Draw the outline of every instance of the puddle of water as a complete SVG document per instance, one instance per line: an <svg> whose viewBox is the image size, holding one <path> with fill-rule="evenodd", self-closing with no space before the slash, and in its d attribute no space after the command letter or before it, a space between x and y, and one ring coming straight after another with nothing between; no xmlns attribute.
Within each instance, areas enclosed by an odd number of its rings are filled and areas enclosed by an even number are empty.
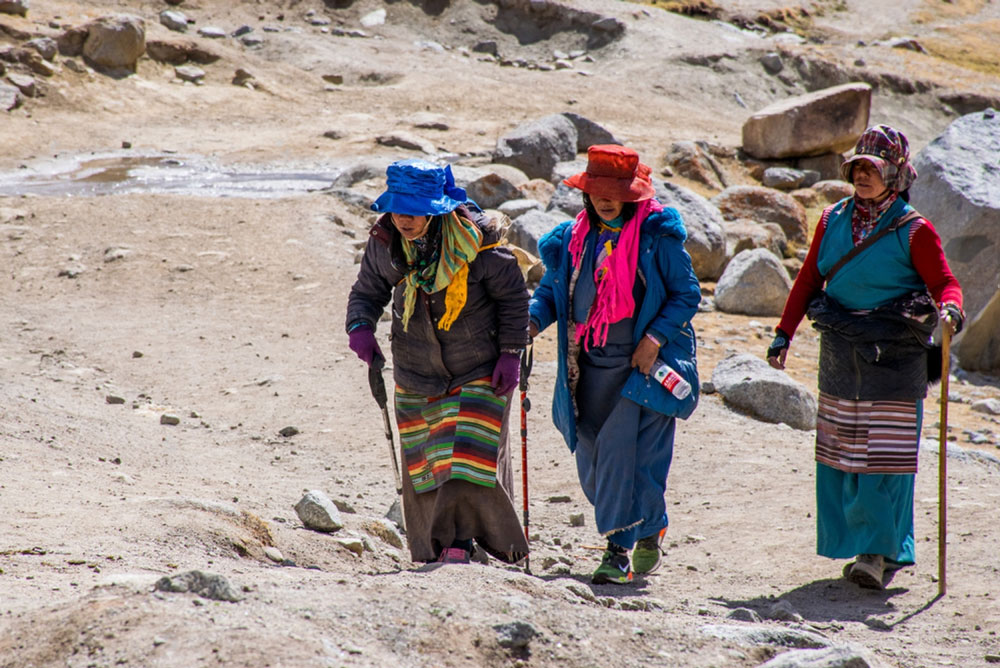
<svg viewBox="0 0 1000 668"><path fill-rule="evenodd" d="M285 171L276 168L253 166L235 168L221 166L203 158L165 155L128 156L107 155L85 158L76 157L64 158L14 171L0 173L0 196L17 196L25 194L44 196L94 196L137 193L149 193L221 197L276 198L318 191L329 187L338 170L333 170L328 166L314 171Z"/></svg>

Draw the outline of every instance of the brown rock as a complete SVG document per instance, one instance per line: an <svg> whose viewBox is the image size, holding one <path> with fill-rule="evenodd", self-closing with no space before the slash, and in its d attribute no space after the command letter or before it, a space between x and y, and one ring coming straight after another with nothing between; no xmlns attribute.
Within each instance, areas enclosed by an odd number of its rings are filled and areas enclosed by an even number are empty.
<svg viewBox="0 0 1000 668"><path fill-rule="evenodd" d="M967 324L958 347L958 356L959 364L963 369L994 374L1000 372L1000 338L997 334L1000 330L1000 291L997 291L987 304L971 322Z"/></svg>
<svg viewBox="0 0 1000 668"><path fill-rule="evenodd" d="M538 201L545 205L550 201L555 191L555 185L544 179L531 179L517 187L520 192L522 197Z"/></svg>
<svg viewBox="0 0 1000 668"><path fill-rule="evenodd" d="M794 190L789 193L793 198L805 207L808 208L816 206L820 200L819 194L812 188L800 188Z"/></svg>
<svg viewBox="0 0 1000 668"><path fill-rule="evenodd" d="M145 31L145 22L141 17L126 15L114 15L101 17L87 24L88 32L83 47L83 55L94 65L107 71L135 71L136 63L146 50Z"/></svg>
<svg viewBox="0 0 1000 668"><path fill-rule="evenodd" d="M156 61L176 65L182 64L189 61L201 64L209 64L218 60L220 56L204 48L194 41L181 39L153 39L146 42L146 50L149 56Z"/></svg>
<svg viewBox="0 0 1000 668"><path fill-rule="evenodd" d="M791 196L780 191L759 186L733 186L725 190L710 201L719 208L724 219L731 220L746 218L762 223L777 223L781 228L790 242L806 243L808 228L805 208Z"/></svg>
<svg viewBox="0 0 1000 668"><path fill-rule="evenodd" d="M812 189L817 192L821 199L827 203L834 203L844 198L853 196L854 192L853 186L849 183L839 180L829 180L825 181L821 181L813 185Z"/></svg>
<svg viewBox="0 0 1000 668"><path fill-rule="evenodd" d="M67 57L74 57L82 55L83 51L83 46L88 34L88 29L84 26L77 26L67 30L56 39L60 55Z"/></svg>
<svg viewBox="0 0 1000 668"><path fill-rule="evenodd" d="M694 142L686 141L680 141L673 144L667 154L666 161L675 174L718 190L722 189L724 185L715 167L712 157Z"/></svg>
<svg viewBox="0 0 1000 668"><path fill-rule="evenodd" d="M871 86L864 83L852 83L829 88L777 102L753 114L744 124L742 130L743 150L752 156L762 159L813 156L850 149L867 126L871 102Z"/></svg>

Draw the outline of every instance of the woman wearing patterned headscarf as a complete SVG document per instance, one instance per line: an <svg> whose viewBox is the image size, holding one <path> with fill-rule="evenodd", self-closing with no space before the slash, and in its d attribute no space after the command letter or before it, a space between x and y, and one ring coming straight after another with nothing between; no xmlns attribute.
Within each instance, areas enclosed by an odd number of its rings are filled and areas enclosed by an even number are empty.
<svg viewBox="0 0 1000 668"><path fill-rule="evenodd" d="M573 220L564 222L543 237L537 246L547 271L532 298L530 310L532 336L556 322L558 333L558 363L552 417L575 457L579 479L585 495L594 506L597 528L608 541L601 563L591 577L595 584L623 584L658 567L668 518L664 499L677 419L689 417L698 401L698 384L694 332L690 323L701 300L700 288L684 245L686 230L678 212L656 201L649 167L641 163L635 150L615 145L590 146L586 170L563 182L582 191L584 210Z"/></svg>
<svg viewBox="0 0 1000 668"><path fill-rule="evenodd" d="M395 409L406 473L403 477L403 511L412 560L467 564L475 541L489 553L509 564L521 560L529 549L511 498L512 481L507 440L510 399L519 377L520 355L528 341L528 294L517 261L507 249L499 246L500 230L455 184L450 168L417 159L392 163L387 170L387 189L370 207L383 214L372 227L357 279L349 295L346 323L351 348L368 366L383 360L374 332L386 305L392 301L391 339L395 382Z"/></svg>
<svg viewBox="0 0 1000 668"><path fill-rule="evenodd" d="M819 405L816 446L817 552L833 559L854 558L844 569L845 576L862 587L881 589L897 568L914 564L913 495L923 409L928 381L930 337L940 317L954 333L960 330L964 319L961 288L950 269L934 226L908 205L908 189L916 177L905 136L888 125L876 125L863 132L852 156L841 166L841 176L855 186L855 195L830 206L822 214L804 264L789 295L767 357L771 366L783 370L790 342L803 316L807 314L821 333L819 365Z"/></svg>

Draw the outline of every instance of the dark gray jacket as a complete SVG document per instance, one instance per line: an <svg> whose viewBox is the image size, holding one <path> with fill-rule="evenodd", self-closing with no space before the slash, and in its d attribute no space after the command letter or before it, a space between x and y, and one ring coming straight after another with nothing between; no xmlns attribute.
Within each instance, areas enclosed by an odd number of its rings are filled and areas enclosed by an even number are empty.
<svg viewBox="0 0 1000 668"><path fill-rule="evenodd" d="M357 279L349 295L346 322L348 326L359 320L369 323L374 330L386 304L392 301L391 346L395 381L401 388L430 396L443 394L471 380L491 375L501 349L522 349L528 342L528 311L529 295L515 257L506 248L498 247L481 251L469 265L467 302L448 331L438 329L436 325L445 312L445 290L430 294L418 289L415 309L405 332L401 320L404 307L404 277L407 265L398 233L387 214L380 217L371 230ZM483 247L498 242L501 232L489 218L480 212L461 207L458 214L475 222L483 232Z"/></svg>

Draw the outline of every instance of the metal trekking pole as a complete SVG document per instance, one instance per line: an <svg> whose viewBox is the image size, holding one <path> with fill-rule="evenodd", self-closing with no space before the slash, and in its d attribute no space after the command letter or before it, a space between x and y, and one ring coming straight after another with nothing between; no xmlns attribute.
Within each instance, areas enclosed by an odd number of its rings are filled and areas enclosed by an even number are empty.
<svg viewBox="0 0 1000 668"><path fill-rule="evenodd" d="M950 354L950 341L951 337L950 320L946 317L942 324L942 365L940 391L939 471L939 529L938 544L939 596L943 596L946 592L946 556L947 548L946 544L947 526L947 427L949 392Z"/></svg>
<svg viewBox="0 0 1000 668"><path fill-rule="evenodd" d="M390 449L394 471L394 477L397 494L401 496L402 490L401 477L392 428L387 405L387 394L382 373L386 358L378 354L369 366L368 377L371 392L382 412L385 433Z"/></svg>
<svg viewBox="0 0 1000 668"><path fill-rule="evenodd" d="M530 409L530 401L527 396L527 391L529 386L528 379L533 365L533 345L529 342L521 356L521 364L519 384L520 394L520 401L522 470L523 522L526 542L530 543L529 528L528 481L527 440L527 413ZM530 575L530 554L525 556L525 572Z"/></svg>

